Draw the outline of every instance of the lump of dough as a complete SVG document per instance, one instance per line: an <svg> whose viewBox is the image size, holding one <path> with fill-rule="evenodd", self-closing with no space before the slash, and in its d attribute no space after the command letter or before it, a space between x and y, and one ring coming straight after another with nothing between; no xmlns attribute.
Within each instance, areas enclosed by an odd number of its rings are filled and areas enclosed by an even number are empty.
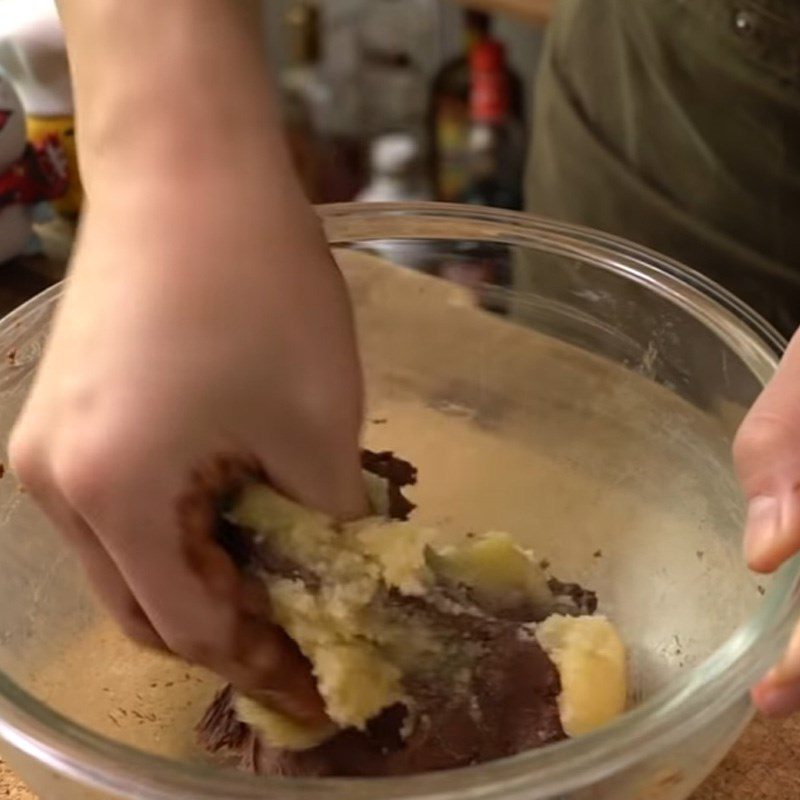
<svg viewBox="0 0 800 800"><path fill-rule="evenodd" d="M431 562L438 576L451 584L469 588L478 604L504 617L518 610L544 606L552 602L552 593L548 586L547 577L534 559L532 554L519 547L508 533L490 532L431 554Z"/></svg>
<svg viewBox="0 0 800 800"><path fill-rule="evenodd" d="M624 711L627 691L625 649L613 625L603 616L587 616L573 617L553 614L536 627L536 638L558 669L562 690L558 699L561 721L566 733L572 737L588 733L608 723Z"/></svg>
<svg viewBox="0 0 800 800"><path fill-rule="evenodd" d="M380 476L368 480L377 515L344 525L290 501L261 483L245 487L226 517L256 544L250 570L266 585L274 622L285 630L309 660L332 724L310 729L269 709L261 713L253 700L238 697L234 707L241 720L255 728L270 747L294 752L316 748L342 731L358 731L369 737L369 724L388 709L403 707L409 713L404 726L411 732L418 721L423 724L431 702L438 708L446 697L464 710L475 705L470 693L487 679L487 659L497 641L535 640L552 662L559 707L552 692L553 713L562 718L563 734L576 735L593 729L623 710L625 698L624 651L611 625L603 618L559 616L553 609L580 615L582 606L568 596L573 587L548 577L532 555L505 533L468 534L457 545L439 546L438 531L382 516ZM585 680L607 687L605 694L589 690Z"/></svg>
<svg viewBox="0 0 800 800"><path fill-rule="evenodd" d="M407 699L401 680L405 666L421 660L436 668L448 661L444 642L437 639L417 616L399 614L387 606L386 598L391 589L407 596L424 594L434 581L424 554L435 532L378 516L339 526L324 514L309 510L281 496L267 486L254 484L245 489L228 516L231 522L252 532L264 561L258 575L268 590L274 622L284 628L310 661L329 716L339 726L363 730L369 720L385 708ZM271 743L283 747L293 746L273 725L269 733Z"/></svg>
<svg viewBox="0 0 800 800"><path fill-rule="evenodd" d="M395 589L407 596L421 596L429 589L433 582L433 576L428 565L428 552L437 537L436 531L428 528L421 528L406 522L390 522L384 521L376 525L366 525L357 532L357 538L364 554L376 560L380 565L382 579L388 587Z"/></svg>

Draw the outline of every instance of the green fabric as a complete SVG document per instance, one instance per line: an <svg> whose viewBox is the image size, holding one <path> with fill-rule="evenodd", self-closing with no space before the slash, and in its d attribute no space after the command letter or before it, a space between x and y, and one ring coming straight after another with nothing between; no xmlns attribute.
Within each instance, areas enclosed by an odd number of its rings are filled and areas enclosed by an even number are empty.
<svg viewBox="0 0 800 800"><path fill-rule="evenodd" d="M536 91L533 143L527 178L527 206L532 211L615 233L670 255L704 273L736 293L788 334L800 323L800 1L785 0L561 0L549 34Z"/></svg>

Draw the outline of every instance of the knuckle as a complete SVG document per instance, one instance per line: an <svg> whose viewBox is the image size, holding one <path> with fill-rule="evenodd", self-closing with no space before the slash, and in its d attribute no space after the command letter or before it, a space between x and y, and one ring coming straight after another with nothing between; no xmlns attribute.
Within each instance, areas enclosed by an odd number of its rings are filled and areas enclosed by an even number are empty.
<svg viewBox="0 0 800 800"><path fill-rule="evenodd" d="M52 465L53 478L65 497L75 508L87 508L93 505L102 491L104 483L108 479L110 465L106 456L101 449L83 447L55 456Z"/></svg>
<svg viewBox="0 0 800 800"><path fill-rule="evenodd" d="M89 432L74 430L62 436L50 456L52 477L61 492L74 508L88 512L99 510L102 502L113 492L118 495L121 488L133 486L136 474L146 474L148 467L152 469L153 459L148 459L146 436L133 437L120 425L111 426L98 424L95 430Z"/></svg>
<svg viewBox="0 0 800 800"><path fill-rule="evenodd" d="M18 426L12 433L9 443L9 463L21 483L33 491L43 486L47 480L47 470L45 460L42 456L42 449L39 445L37 438L24 427Z"/></svg>

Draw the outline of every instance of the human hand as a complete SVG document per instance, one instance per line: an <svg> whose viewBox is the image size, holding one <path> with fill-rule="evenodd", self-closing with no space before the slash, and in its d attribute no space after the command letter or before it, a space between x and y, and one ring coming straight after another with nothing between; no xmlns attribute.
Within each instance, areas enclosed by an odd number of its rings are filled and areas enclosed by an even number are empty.
<svg viewBox="0 0 800 800"><path fill-rule="evenodd" d="M773 572L785 561L800 550L800 332L790 344L778 371L748 414L738 433L734 448L737 469L749 503L745 535L745 554L750 568L763 573ZM771 716L784 716L800 710L800 625L798 627L784 657L753 690L753 700L761 711Z"/></svg>
<svg viewBox="0 0 800 800"><path fill-rule="evenodd" d="M275 486L296 500L346 519L366 510L358 447L361 418L361 382L347 293L312 211L293 190L286 192L280 218L266 225L257 187L215 177L212 186L200 178L176 192L168 182L144 184L89 205L68 282L37 379L12 437L10 459L23 484L76 550L95 589L126 632L141 642L162 647L213 670L286 713L311 720L323 710L304 659L269 621L265 599L212 540L214 507L196 494L231 477L229 456L265 473Z"/></svg>

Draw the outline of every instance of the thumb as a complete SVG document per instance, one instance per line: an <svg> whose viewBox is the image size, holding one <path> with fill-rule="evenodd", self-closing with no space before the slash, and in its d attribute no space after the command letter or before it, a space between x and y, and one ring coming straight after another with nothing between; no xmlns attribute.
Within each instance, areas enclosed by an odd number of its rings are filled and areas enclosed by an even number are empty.
<svg viewBox="0 0 800 800"><path fill-rule="evenodd" d="M793 339L776 374L756 402L742 424L734 444L734 460L748 503L744 548L749 567L760 572L772 572L800 549L800 332Z"/></svg>

